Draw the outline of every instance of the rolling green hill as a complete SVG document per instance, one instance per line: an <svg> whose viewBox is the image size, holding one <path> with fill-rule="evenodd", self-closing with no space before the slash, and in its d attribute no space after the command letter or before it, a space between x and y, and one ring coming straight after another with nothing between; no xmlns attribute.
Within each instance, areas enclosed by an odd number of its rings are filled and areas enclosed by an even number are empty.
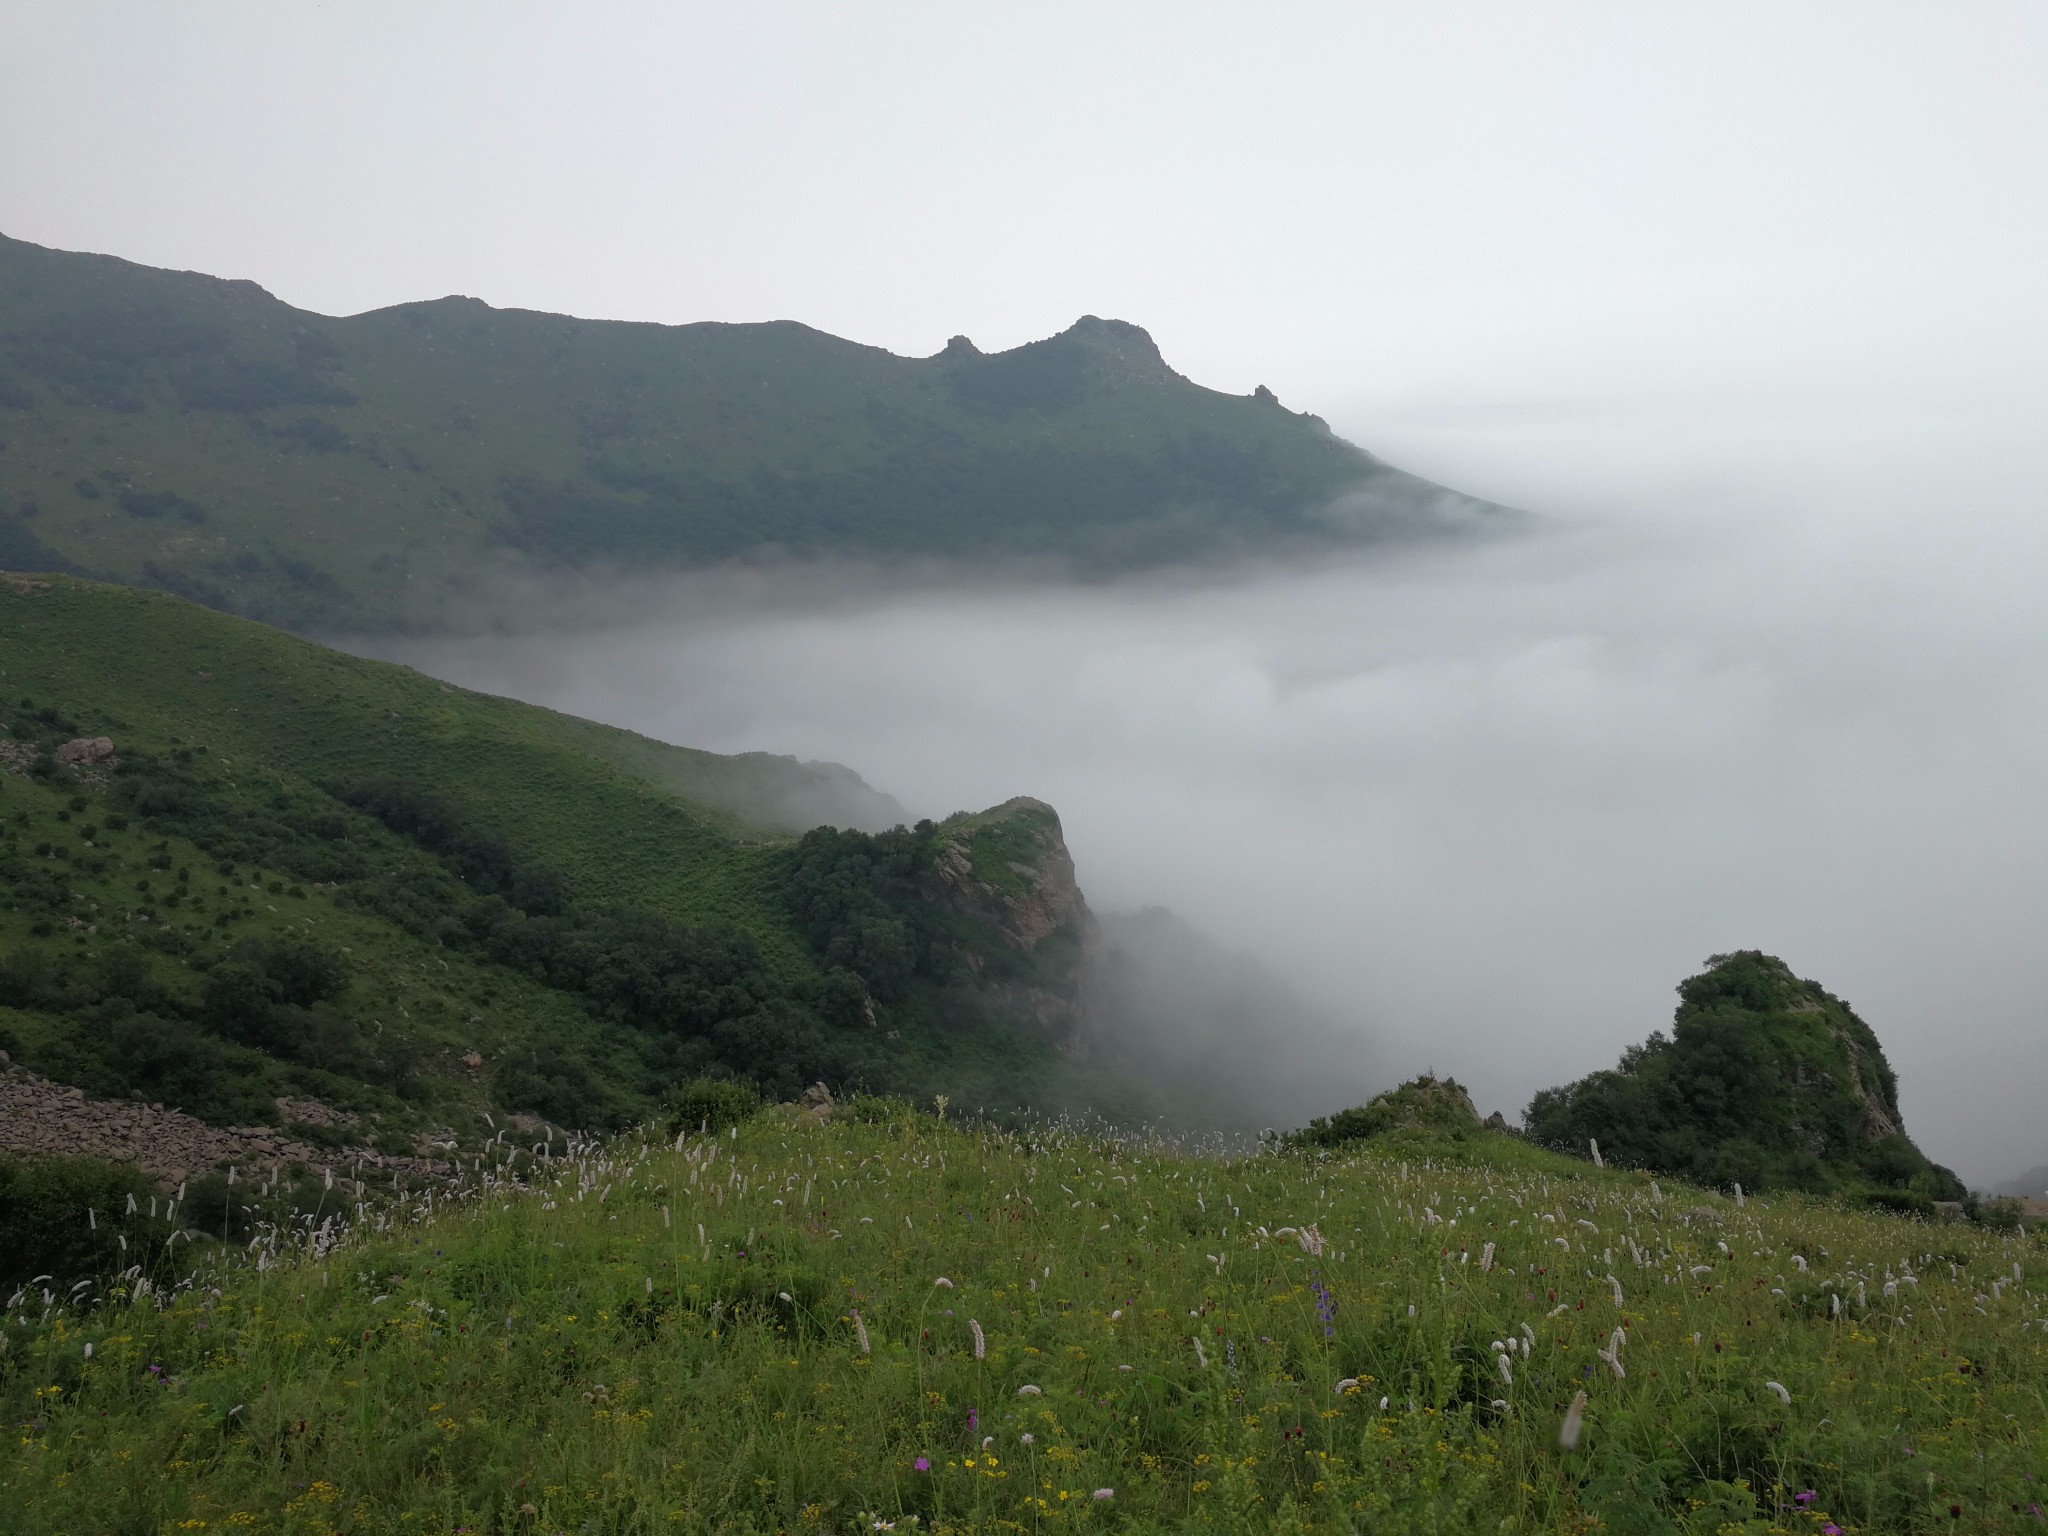
<svg viewBox="0 0 2048 1536"><path fill-rule="evenodd" d="M614 1126L645 1115L675 1085L703 1073L734 1075L786 1094L810 1081L1010 1104L1052 1089L1061 1019L1047 1008L1071 993L1077 897L1053 813L1032 803L881 834L776 825L765 815L799 765L688 751L359 659L162 594L57 578L0 578L0 1048L37 1073L102 1094L166 1102L223 1125L276 1122L278 1098L318 1101L398 1137L493 1110L532 1111L562 1125ZM1018 885L1042 879L1069 899L1020 928Z"/></svg>
<svg viewBox="0 0 2048 1536"><path fill-rule="evenodd" d="M69 571L158 588L298 630L446 629L534 619L530 578L577 570L659 571L813 557L1000 562L1087 573L1500 523L1508 514L1393 470L1262 391L1244 398L1202 388L1174 372L1138 326L1090 317L1046 340L987 356L959 337L935 358L909 359L787 322L672 326L588 321L447 298L338 319L296 310L251 284L0 241L0 569Z"/></svg>

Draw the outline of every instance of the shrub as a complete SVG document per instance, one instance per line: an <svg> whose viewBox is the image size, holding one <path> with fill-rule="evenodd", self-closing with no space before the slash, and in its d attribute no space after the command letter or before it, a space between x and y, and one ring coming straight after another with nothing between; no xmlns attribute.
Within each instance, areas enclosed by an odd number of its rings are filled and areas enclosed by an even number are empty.
<svg viewBox="0 0 2048 1536"><path fill-rule="evenodd" d="M168 1219L148 1217L152 1197L163 1198L137 1169L89 1158L54 1156L24 1157L0 1156L0 1283L17 1284L42 1274L53 1275L59 1287L83 1278L105 1275L138 1262L149 1266L162 1251L175 1227ZM126 1211L131 1195L139 1208L133 1216Z"/></svg>
<svg viewBox="0 0 2048 1536"><path fill-rule="evenodd" d="M761 1108L760 1095L752 1085L729 1078L699 1077L673 1090L668 1098L667 1123L671 1134L717 1133L750 1120Z"/></svg>

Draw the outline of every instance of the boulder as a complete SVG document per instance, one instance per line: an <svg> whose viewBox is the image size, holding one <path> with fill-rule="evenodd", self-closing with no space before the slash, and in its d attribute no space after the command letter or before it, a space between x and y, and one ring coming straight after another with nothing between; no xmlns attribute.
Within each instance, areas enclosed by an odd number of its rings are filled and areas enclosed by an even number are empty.
<svg viewBox="0 0 2048 1536"><path fill-rule="evenodd" d="M73 738L54 749L53 756L58 763L69 766L96 766L110 762L115 757L115 743L108 737Z"/></svg>
<svg viewBox="0 0 2048 1536"><path fill-rule="evenodd" d="M801 1109L820 1122L829 1122L837 1107L832 1095L821 1081L806 1089L800 1097L799 1102Z"/></svg>

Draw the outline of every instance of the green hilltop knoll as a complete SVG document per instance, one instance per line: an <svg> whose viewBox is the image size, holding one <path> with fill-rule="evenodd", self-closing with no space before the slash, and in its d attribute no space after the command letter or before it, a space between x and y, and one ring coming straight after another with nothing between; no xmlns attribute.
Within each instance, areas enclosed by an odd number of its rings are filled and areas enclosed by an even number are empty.
<svg viewBox="0 0 2048 1536"><path fill-rule="evenodd" d="M1924 1214L1936 1202L1964 1202L1967 1193L1955 1174L1929 1160L1904 1132L1895 1075L1873 1031L1847 1004L1771 955L1745 951L1711 957L1706 970L1682 983L1673 1029L1627 1051L1617 1067L1536 1095L1524 1120L1532 1139L1579 1150L1594 1142L1609 1161L1681 1175L1705 1184L1862 1198Z"/></svg>
<svg viewBox="0 0 2048 1536"><path fill-rule="evenodd" d="M14 1081L74 1085L96 1102L156 1105L209 1127L264 1128L294 1144L412 1154L423 1131L478 1131L509 1112L584 1130L641 1121L680 1085L708 1075L786 1097L811 1082L1003 1108L1072 1090L1085 910L1053 810L1033 801L877 833L776 820L804 765L692 752L364 660L166 595L57 577L0 576L0 1038ZM231 1159L216 1151L153 1168L163 1178ZM0 1150L36 1151L8 1138L29 1121L0 1108ZM796 798L814 808L844 785L826 778Z"/></svg>
<svg viewBox="0 0 2048 1536"><path fill-rule="evenodd" d="M668 325L588 321L451 297L337 319L292 308L254 285L0 240L0 568L66 571L157 588L303 632L439 630L535 621L534 595L568 572L660 572L801 559L1002 563L1077 575L1506 524L1511 514L1396 471L1261 391L1236 397L1198 386L1172 370L1140 327L1088 316L1057 336L991 355L958 337L934 358L910 359L791 323Z"/></svg>

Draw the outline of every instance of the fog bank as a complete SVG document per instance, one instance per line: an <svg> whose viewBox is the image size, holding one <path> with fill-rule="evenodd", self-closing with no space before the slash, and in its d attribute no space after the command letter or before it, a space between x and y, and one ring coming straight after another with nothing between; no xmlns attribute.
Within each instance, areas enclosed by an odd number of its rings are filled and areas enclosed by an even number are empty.
<svg viewBox="0 0 2048 1536"><path fill-rule="evenodd" d="M361 646L448 678L712 750L762 749L844 761L922 816L1034 794L1058 807L1089 899L1103 910L1162 905L1265 964L1356 1032L1356 1045L1304 1047L1383 1084L1432 1068L1468 1082L1481 1109L1518 1113L1533 1091L1597 1068L1671 1018L1674 985L1715 951L1761 947L1850 1001L1878 1032L1900 1074L1908 1127L1930 1155L1987 1184L2044 1160L2048 1052L2041 1049L2048 813L2040 789L2048 762L2048 608L2039 595L2047 538L2029 465L1974 454L1882 452L1863 442L1697 477L1658 476L1647 452L1628 491L1579 498L1597 513L1495 544L1114 587L874 584L871 573L818 573L778 581L696 579L645 592L631 621L575 634ZM1329 1109L1304 1085L1300 1114ZM1442 459L1416 467L1458 480Z"/></svg>

